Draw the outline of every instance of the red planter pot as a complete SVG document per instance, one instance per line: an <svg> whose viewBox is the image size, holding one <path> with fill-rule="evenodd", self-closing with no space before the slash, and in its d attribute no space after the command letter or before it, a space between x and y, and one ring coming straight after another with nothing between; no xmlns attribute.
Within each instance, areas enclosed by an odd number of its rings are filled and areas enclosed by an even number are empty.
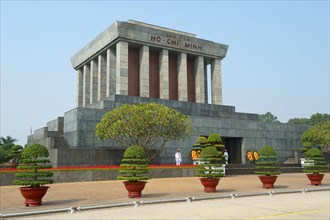
<svg viewBox="0 0 330 220"><path fill-rule="evenodd" d="M218 184L220 179L218 178L200 178L200 180L202 184L204 187L204 191L207 193L212 193L216 192L216 188Z"/></svg>
<svg viewBox="0 0 330 220"><path fill-rule="evenodd" d="M34 206L40 206L42 203L42 199L46 193L49 187L45 186L41 187L32 188L28 187L20 187L20 190L22 195L25 199L25 205L33 207Z"/></svg>
<svg viewBox="0 0 330 220"><path fill-rule="evenodd" d="M274 183L276 182L277 176L259 176L260 181L263 183L263 188L269 189L270 188L274 188Z"/></svg>
<svg viewBox="0 0 330 220"><path fill-rule="evenodd" d="M128 197L131 198L140 198L142 193L143 188L144 190L145 184L148 182L144 181L131 182L129 181L124 181L125 188L127 189L128 193Z"/></svg>
<svg viewBox="0 0 330 220"><path fill-rule="evenodd" d="M324 176L324 174L306 174L308 178L311 182L311 185L321 185L321 182Z"/></svg>

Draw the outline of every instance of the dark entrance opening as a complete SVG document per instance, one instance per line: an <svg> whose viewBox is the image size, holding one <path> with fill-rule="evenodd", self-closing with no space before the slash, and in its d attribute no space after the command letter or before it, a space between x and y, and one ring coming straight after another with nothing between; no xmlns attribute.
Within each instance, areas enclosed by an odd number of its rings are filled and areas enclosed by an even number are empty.
<svg viewBox="0 0 330 220"><path fill-rule="evenodd" d="M229 159L228 163L231 164L241 164L242 162L242 149L241 151L242 146L242 142L243 138L229 137L222 137L223 144L225 145L225 149L226 148L229 155Z"/></svg>

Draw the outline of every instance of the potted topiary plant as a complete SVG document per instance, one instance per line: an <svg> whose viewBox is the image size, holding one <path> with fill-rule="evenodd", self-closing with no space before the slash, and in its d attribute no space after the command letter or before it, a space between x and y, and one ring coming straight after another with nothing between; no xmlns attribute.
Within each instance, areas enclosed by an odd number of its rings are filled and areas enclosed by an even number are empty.
<svg viewBox="0 0 330 220"><path fill-rule="evenodd" d="M207 139L207 144L206 142L205 146L211 146L216 147L216 149L222 153L224 156L225 154L225 146L223 145L221 136L215 133L213 133L209 135ZM225 174L226 169L225 169L227 161L225 160L224 164L222 165L223 173ZM228 157L228 152L227 155Z"/></svg>
<svg viewBox="0 0 330 220"><path fill-rule="evenodd" d="M325 175L320 173L325 172L329 172L326 163L323 153L318 149L317 148L313 148L306 151L304 155L307 160L311 162L307 164L306 163L303 169L303 172L308 173L307 176L311 182L311 185L321 185L321 182L324 176Z"/></svg>
<svg viewBox="0 0 330 220"><path fill-rule="evenodd" d="M119 174L117 179L124 180L124 185L128 192L128 198L140 198L142 193L141 193L145 186L146 180L150 179L150 177L145 175L149 172L148 167L148 160L146 156L145 152L143 148L139 146L131 146L125 150L121 165L120 164Z"/></svg>
<svg viewBox="0 0 330 220"><path fill-rule="evenodd" d="M208 193L212 193L216 192L216 187L219 183L220 177L224 176L223 171L221 168L224 162L223 161L223 154L216 149L216 147L210 146L209 146L201 150L201 157L204 163L198 165L197 168L197 176L202 178L199 179L204 187L204 191Z"/></svg>
<svg viewBox="0 0 330 220"><path fill-rule="evenodd" d="M280 174L279 164L277 160L277 156L276 152L273 148L269 146L265 146L260 149L259 153L259 157L257 161L256 162L255 173L257 174L261 174L259 178L263 184L263 188L273 188L277 177L276 175Z"/></svg>
<svg viewBox="0 0 330 220"><path fill-rule="evenodd" d="M21 159L19 160L19 164L17 168L16 177L17 179L12 182L17 185L22 185L25 187L20 187L21 194L25 199L25 206L37 206L41 205L43 196L45 195L49 187L44 185L53 183L53 179L49 179L53 176L53 172L42 169L47 169L52 167L48 158L49 154L48 150L45 146L38 144L33 144L28 146L22 151L21 155Z"/></svg>

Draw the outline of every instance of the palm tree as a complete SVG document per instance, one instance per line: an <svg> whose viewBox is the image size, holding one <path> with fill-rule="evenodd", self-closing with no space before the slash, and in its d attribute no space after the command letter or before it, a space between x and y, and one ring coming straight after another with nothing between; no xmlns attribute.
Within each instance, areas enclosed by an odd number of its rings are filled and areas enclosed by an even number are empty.
<svg viewBox="0 0 330 220"><path fill-rule="evenodd" d="M5 137L0 137L0 147L1 145L3 150L7 150L11 149L11 147L15 145L14 143L18 141L18 140L11 137L12 136L9 136Z"/></svg>

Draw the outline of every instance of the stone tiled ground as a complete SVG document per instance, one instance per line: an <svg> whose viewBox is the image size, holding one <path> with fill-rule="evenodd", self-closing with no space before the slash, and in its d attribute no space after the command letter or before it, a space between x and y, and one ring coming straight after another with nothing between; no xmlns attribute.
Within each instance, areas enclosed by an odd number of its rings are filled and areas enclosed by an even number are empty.
<svg viewBox="0 0 330 220"><path fill-rule="evenodd" d="M112 180L110 181L80 182L76 183L62 183L50 185L50 188L43 200L43 205L39 207L25 207L23 198L20 194L18 186L0 186L1 206L1 213L27 212L31 211L82 206L106 204L125 202L131 202L139 199L131 199L127 198L127 192L120 180ZM150 179L147 184L143 192L143 197L139 200L160 200L174 198L183 198L189 196L200 197L218 195L228 195L234 193L240 194L241 193L268 192L268 189L263 189L257 175L239 175L235 176L228 176L221 178L216 194L208 194L204 193L202 185L197 177L171 178ZM279 176L275 185L274 191L278 191L294 189L314 189L323 188L330 189L330 175L328 172L325 176L321 186L312 186L304 173L286 173Z"/></svg>

